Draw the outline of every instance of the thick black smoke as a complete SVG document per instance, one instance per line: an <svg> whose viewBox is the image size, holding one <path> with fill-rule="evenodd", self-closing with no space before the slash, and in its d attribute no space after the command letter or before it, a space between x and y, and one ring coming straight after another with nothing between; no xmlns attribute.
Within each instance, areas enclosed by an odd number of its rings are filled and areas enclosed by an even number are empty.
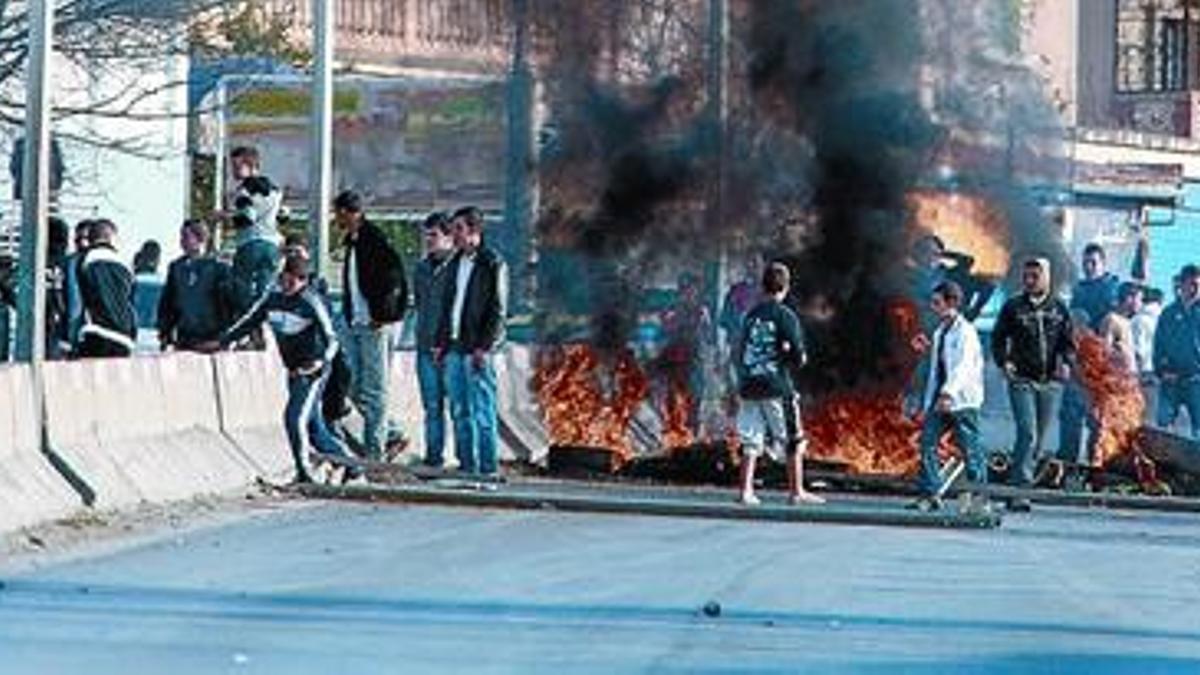
<svg viewBox="0 0 1200 675"><path fill-rule="evenodd" d="M1058 254L1056 232L1018 177L1026 172L1051 177L1057 169L1045 170L1046 148L1026 139L1056 136L1055 120L1030 73L988 52L997 41L990 6L1005 4L978 0L755 0L733 26L730 130L726 140L728 195L722 212L712 219L699 212L711 187L718 148L703 102L703 81L679 73L637 86L602 83L594 59L596 41L582 40L586 54L567 48L566 66L551 70L552 119L558 138L542 158L544 173L562 194L551 193L540 233L544 241L558 241L568 272L541 284L549 308L583 305L593 317L593 340L613 346L632 336L645 280L661 269L698 271L701 261L714 259L728 242L749 238L763 254L784 258L793 271L797 306L819 319L811 324L818 341L820 387L839 388L891 384L896 374L891 314L895 300L911 290L906 262L913 226L906 197L940 171L959 130L989 147L1008 142L1007 150L953 166L956 187L989 199L1007 216L1013 253ZM782 237L779 228L787 219L801 224ZM925 82L931 63L942 82ZM930 117L930 90L940 117ZM572 289L572 278L587 290Z"/></svg>

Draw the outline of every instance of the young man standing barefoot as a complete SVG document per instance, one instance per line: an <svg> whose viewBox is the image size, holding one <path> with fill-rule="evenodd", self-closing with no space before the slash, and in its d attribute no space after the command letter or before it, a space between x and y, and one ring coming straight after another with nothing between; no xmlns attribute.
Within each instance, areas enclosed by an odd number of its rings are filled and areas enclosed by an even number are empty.
<svg viewBox="0 0 1200 675"><path fill-rule="evenodd" d="M754 493L754 477L757 460L768 443L785 445L790 503L823 503L823 499L805 490L802 481L803 452L807 444L802 428L798 399L790 372L805 365L806 355L800 322L795 313L782 303L790 288L790 273L784 265L772 262L764 272L762 281L765 300L754 308L746 317L735 357L739 378L739 392L742 402L738 417L738 428L743 450L740 502L749 506L761 503Z"/></svg>

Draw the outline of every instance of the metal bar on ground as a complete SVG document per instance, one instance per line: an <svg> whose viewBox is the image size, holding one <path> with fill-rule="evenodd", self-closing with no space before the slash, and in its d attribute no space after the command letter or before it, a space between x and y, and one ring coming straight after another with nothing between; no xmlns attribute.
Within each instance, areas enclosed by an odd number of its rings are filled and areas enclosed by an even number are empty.
<svg viewBox="0 0 1200 675"><path fill-rule="evenodd" d="M486 490L410 485L397 486L363 486L339 487L323 485L305 485L300 488L301 495L316 498L374 502L420 504L482 508L501 508L525 510L554 510L576 512L781 522L950 529L990 529L1001 525L1001 516L989 513L957 513L948 510L929 513L905 510L841 506L836 504L791 506L765 504L757 507L747 507L730 502L604 495L600 490L595 495L563 494L552 491L506 486Z"/></svg>
<svg viewBox="0 0 1200 675"><path fill-rule="evenodd" d="M312 76L311 115L312 135L309 209L310 247L314 274L327 278L330 244L329 212L332 195L333 100L334 96L333 68L334 50L334 0L312 0L314 62Z"/></svg>

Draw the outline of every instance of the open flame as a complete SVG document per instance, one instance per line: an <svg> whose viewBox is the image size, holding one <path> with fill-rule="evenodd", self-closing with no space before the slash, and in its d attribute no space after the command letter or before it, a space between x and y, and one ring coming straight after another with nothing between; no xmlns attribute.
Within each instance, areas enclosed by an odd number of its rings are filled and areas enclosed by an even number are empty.
<svg viewBox="0 0 1200 675"><path fill-rule="evenodd" d="M1098 437L1093 465L1101 468L1114 458L1134 447L1143 419L1145 402L1136 376L1114 361L1110 348L1103 338L1089 331L1082 331L1077 338L1077 350L1080 379L1089 395L1091 408L1099 423Z"/></svg>
<svg viewBox="0 0 1200 675"><path fill-rule="evenodd" d="M588 345L570 345L559 347L546 347L539 353L531 386L539 402L550 441L556 445L607 449L618 455L620 462L628 461L633 455L629 433L630 423L636 410L648 394L649 384L646 376L629 350L623 350L606 359Z"/></svg>
<svg viewBox="0 0 1200 675"><path fill-rule="evenodd" d="M690 427L690 419L694 401L686 379L671 377L668 381L668 386L664 408L662 440L664 446L670 450L692 446L695 442L695 435Z"/></svg>
<svg viewBox="0 0 1200 675"><path fill-rule="evenodd" d="M831 395L804 412L804 422L810 442L808 456L846 465L853 473L907 476L915 475L919 465L918 442L921 430L921 422L904 415L902 395L885 393L872 394L849 392ZM942 442L939 452L944 458L951 453L947 436Z"/></svg>
<svg viewBox="0 0 1200 675"><path fill-rule="evenodd" d="M921 230L937 235L950 250L969 251L975 260L973 272L986 277L1003 277L1011 266L1007 220L1001 212L986 199L971 195L933 190L914 190L906 195L911 214Z"/></svg>

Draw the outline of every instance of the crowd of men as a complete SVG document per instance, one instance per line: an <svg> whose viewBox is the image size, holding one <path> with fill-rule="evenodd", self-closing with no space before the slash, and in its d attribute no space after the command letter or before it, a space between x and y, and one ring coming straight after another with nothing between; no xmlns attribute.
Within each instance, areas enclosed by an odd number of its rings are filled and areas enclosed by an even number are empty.
<svg viewBox="0 0 1200 675"><path fill-rule="evenodd" d="M231 263L216 256L207 223L189 219L179 228L180 255L170 263L160 291L146 292L162 253L157 244L142 246L131 272L116 250L117 224L105 219L84 220L74 227L74 251L68 253L68 224L56 218L50 226L50 300L47 304L47 352L51 358L127 357L135 352L139 323L156 327L161 349L209 353L245 342L263 347L262 324L268 324L288 374L287 432L299 481L309 481L310 453L388 461L407 444L402 429L389 418L389 373L396 325L415 307L416 373L424 413L425 463L440 468L445 460L447 408L460 471L493 476L498 470L497 384L494 360L505 339L508 280L504 259L484 242L485 216L476 206L432 213L421 224L424 251L410 278L386 234L367 217L362 196L350 190L339 194L332 205L342 254L340 303L333 302L325 280L314 274L303 238L280 239L282 192L262 172L257 151L238 147L230 157L236 185L228 215L235 241ZM1150 422L1170 428L1186 408L1193 437L1200 437L1200 267L1185 265L1175 277L1174 298L1164 309L1162 293L1146 286L1144 268L1124 282L1107 269L1105 249L1094 243L1083 249L1081 277L1066 302L1054 295L1049 259L1035 257L1021 262L1021 291L1004 302L991 333L991 358L1004 375L1016 431L1008 482L1021 488L1034 485L1039 463L1051 455L1051 423L1058 422L1057 459L1068 464L1094 464L1100 420L1077 371L1077 342L1087 330L1104 341L1112 366L1140 382ZM984 348L974 323L993 290L962 275L974 262L930 236L919 240L913 250L913 296L921 305L921 332L910 345L924 360L914 411L921 420L918 509L936 509L949 482L964 467L972 484L988 481L978 419L984 402ZM808 361L802 323L789 304L790 274L786 265L768 264L758 285L747 274L728 293L717 325L726 333L740 405L736 425L743 449L740 501L753 505L756 459L771 446L781 446L787 458L790 498L798 504L821 501L804 489L801 471L805 440L794 373ZM674 381L688 386L697 402L711 374L698 367L697 336L715 333L693 278L683 279L680 306L663 321L670 338L662 359ZM948 429L966 460L951 468L940 465L937 447ZM353 404L363 419L362 437L353 437L342 423ZM1013 499L1009 508L1029 509L1028 501Z"/></svg>
<svg viewBox="0 0 1200 675"><path fill-rule="evenodd" d="M1095 404L1080 377L1077 346L1086 332L1104 341L1108 369L1138 383L1146 404L1146 423L1172 428L1186 409L1193 438L1200 438L1200 270L1189 263L1175 275L1172 303L1163 308L1163 293L1145 285L1145 251L1140 247L1132 279L1123 281L1107 269L1105 249L1093 242L1083 249L1081 279L1072 287L1068 303L1054 294L1049 259L1036 257L1021 262L1021 291L1002 304L990 338L991 357L1005 378L1016 431L1008 483L1026 489L1038 480L1038 467L1048 464L1094 466L1100 427ZM926 304L920 331L910 345L923 359L912 413L923 422L919 442L918 500L911 506L925 511L942 508L941 496L964 467L970 484L982 485L988 482L988 467L980 432L980 414L985 399L985 349L973 322L980 309L980 284L965 286L954 278L963 256L944 256L945 245L935 237L925 237L914 248L914 299ZM772 443L783 446L788 459L789 484L792 502L816 501L802 489L799 459L806 446L793 379L807 357L801 322L786 302L788 269L776 263L765 268L757 295L742 280L727 294L721 325L730 335L741 403L737 423L744 456L740 502L757 505L753 478L757 456ZM942 465L937 452L948 429L965 461ZM1014 497L1007 502L1011 510L1029 510L1029 500ZM971 507L988 508L987 498L976 492L968 498ZM1057 453L1050 433L1054 422L1058 423Z"/></svg>
<svg viewBox="0 0 1200 675"><path fill-rule="evenodd" d="M284 419L299 482L311 481L312 459L324 455L388 461L407 444L399 425L389 419L389 375L397 325L410 311L409 279L402 260L384 232L367 217L362 196L352 190L340 193L332 204L343 259L340 303L331 298L326 281L313 274L308 248L301 237L280 240L278 226L282 196L279 188L261 174L258 153L252 148L236 148L230 161L237 184L229 215L235 244L231 263L219 257L211 244L212 230L201 220L186 220L179 229L180 255L169 264L162 286L149 293L161 251L156 244L141 247L130 270L116 250L117 224L104 219L82 221L75 226L74 251L67 254L66 224L57 218L51 227L52 256L47 346L50 358L129 357L137 350L138 324L156 327L161 349L207 353L242 345L261 348L266 341L259 326L267 324L288 374L288 399ZM449 410L459 471L487 476L498 473L495 355L504 342L508 271L501 257L484 242L485 216L478 207L466 206L452 213L434 212L421 225L426 252L414 269L418 377L425 416L426 464L442 466L446 441L445 414ZM363 419L361 437L352 436L340 421L351 412L351 403ZM344 477L354 481L362 472L350 469Z"/></svg>

